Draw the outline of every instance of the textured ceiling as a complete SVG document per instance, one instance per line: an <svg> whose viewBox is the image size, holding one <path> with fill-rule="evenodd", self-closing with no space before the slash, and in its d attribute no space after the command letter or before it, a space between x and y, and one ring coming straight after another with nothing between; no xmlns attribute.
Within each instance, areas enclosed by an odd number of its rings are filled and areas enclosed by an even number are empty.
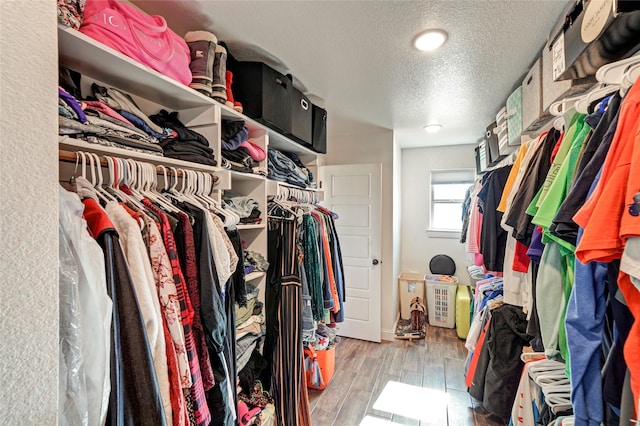
<svg viewBox="0 0 640 426"><path fill-rule="evenodd" d="M567 0L492 1L488 0L408 1L259 1L133 0L135 4L150 13L163 15L178 35L194 29L207 29L226 42L232 54L240 59L262 59L279 70L293 74L297 86L328 111L329 136L371 133L376 128L393 129L396 141L404 148L477 142L510 93L519 83L541 50L548 34L566 4ZM428 28L441 28L449 33L448 42L436 52L419 52L412 48L411 42L416 34ZM431 122L443 123L443 130L433 136L421 128ZM360 142L366 147L366 136Z"/></svg>

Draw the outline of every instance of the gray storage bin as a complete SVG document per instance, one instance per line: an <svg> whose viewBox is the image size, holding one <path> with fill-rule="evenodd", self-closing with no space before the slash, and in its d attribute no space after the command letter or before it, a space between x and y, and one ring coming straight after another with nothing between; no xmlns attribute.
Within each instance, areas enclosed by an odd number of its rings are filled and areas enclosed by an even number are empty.
<svg viewBox="0 0 640 426"><path fill-rule="evenodd" d="M591 88L596 82L595 76L590 76L583 78L572 80L554 81L553 74L553 66L552 53L548 44L543 48L542 61L542 107L543 111L548 111L551 104L559 99L571 96L575 96L585 92Z"/></svg>
<svg viewBox="0 0 640 426"><path fill-rule="evenodd" d="M535 132L542 127L552 119L551 114L543 109L542 63L542 57L539 57L534 64L525 77L522 83L522 109L523 133Z"/></svg>

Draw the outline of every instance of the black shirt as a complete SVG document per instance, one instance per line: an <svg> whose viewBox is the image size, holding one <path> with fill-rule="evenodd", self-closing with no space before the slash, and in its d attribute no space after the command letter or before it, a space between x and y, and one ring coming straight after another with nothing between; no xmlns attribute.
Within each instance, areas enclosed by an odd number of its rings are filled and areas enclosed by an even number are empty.
<svg viewBox="0 0 640 426"><path fill-rule="evenodd" d="M527 246L529 246L534 227L531 222L532 218L526 211L531 202L544 182L551 165L551 155L554 148L560 137L561 132L555 129L551 129L544 139L534 155L526 170L521 183L512 202L511 207L506 218L505 223L513 228L513 237L520 242Z"/></svg>
<svg viewBox="0 0 640 426"><path fill-rule="evenodd" d="M483 215L481 232L480 251L483 256L484 264L487 270L497 272L503 271L507 233L501 226L501 222L503 213L498 211L497 208L503 193L512 166L506 166L491 172L482 190L478 195L483 204Z"/></svg>

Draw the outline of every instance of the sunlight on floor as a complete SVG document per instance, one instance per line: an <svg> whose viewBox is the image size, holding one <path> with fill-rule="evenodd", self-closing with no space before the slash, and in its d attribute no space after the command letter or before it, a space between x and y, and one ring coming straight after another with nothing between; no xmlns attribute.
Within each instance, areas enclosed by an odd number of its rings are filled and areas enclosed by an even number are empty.
<svg viewBox="0 0 640 426"><path fill-rule="evenodd" d="M395 423L391 421L375 417L369 416L368 415L364 417L359 426L387 426L400 425L399 423Z"/></svg>
<svg viewBox="0 0 640 426"><path fill-rule="evenodd" d="M374 409L406 417L429 422L434 422L446 415L447 405L450 396L445 392L437 390L423 388L418 386L410 385L393 381L389 381L374 404ZM381 425L384 423L371 423Z"/></svg>

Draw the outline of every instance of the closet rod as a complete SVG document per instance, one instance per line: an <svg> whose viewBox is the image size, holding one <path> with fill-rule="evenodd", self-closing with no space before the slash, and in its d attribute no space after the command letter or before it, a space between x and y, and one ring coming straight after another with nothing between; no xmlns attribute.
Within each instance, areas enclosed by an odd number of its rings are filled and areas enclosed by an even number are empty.
<svg viewBox="0 0 640 426"><path fill-rule="evenodd" d="M77 161L77 157L76 152L59 149L59 160L61 161L74 163ZM108 166L106 159L102 156L99 156L101 166L106 167ZM183 172L181 168L177 168L177 177L183 177ZM156 166L156 170L158 174L162 174L163 170L161 166ZM213 175L214 184L218 182L220 176ZM169 170L169 167L165 166L166 169Z"/></svg>

